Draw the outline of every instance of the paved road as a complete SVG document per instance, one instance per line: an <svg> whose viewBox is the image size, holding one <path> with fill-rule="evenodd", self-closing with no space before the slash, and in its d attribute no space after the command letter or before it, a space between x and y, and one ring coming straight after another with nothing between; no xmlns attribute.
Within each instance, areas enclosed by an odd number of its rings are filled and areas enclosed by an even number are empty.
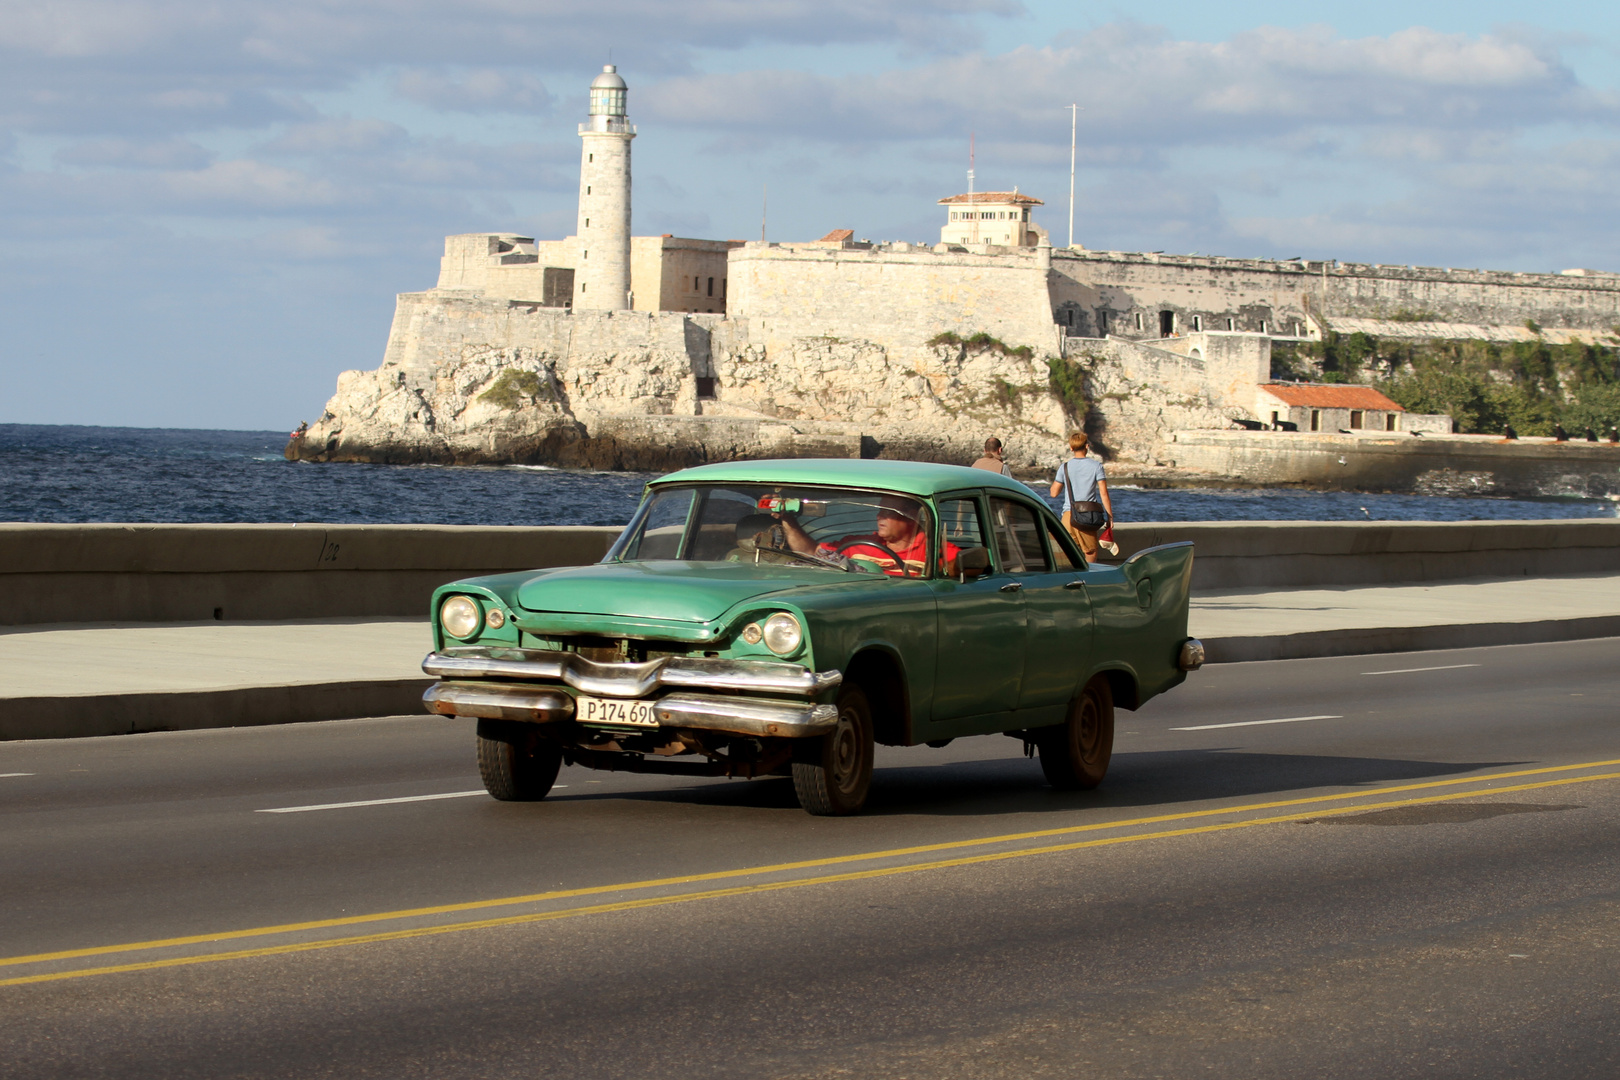
<svg viewBox="0 0 1620 1080"><path fill-rule="evenodd" d="M464 723L420 718L0 745L0 1072L7 1077L687 1077L1614 1076L1620 1073L1620 639L1554 645L1220 666L1121 721L1114 771L1099 793L1054 794L1015 741L996 737L880 754L872 812L855 820L810 819L783 781L700 781L566 771L548 802L502 805L481 796Z"/></svg>

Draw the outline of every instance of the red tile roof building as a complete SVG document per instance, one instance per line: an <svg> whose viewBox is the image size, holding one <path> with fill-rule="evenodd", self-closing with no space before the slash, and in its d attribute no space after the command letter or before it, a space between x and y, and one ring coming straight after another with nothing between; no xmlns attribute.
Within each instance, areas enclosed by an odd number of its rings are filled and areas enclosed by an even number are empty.
<svg viewBox="0 0 1620 1080"><path fill-rule="evenodd" d="M1258 386L1256 414L1267 427L1316 432L1365 431L1394 432L1404 430L1406 424L1404 407L1367 385L1265 383Z"/></svg>
<svg viewBox="0 0 1620 1080"><path fill-rule="evenodd" d="M1372 387L1337 384L1290 384L1266 383L1259 388L1288 406L1324 409L1354 409L1399 412L1404 408Z"/></svg>

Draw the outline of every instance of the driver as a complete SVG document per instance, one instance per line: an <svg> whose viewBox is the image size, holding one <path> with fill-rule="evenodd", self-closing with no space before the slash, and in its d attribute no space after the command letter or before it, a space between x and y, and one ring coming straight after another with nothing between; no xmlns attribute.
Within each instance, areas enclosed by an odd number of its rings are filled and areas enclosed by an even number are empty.
<svg viewBox="0 0 1620 1080"><path fill-rule="evenodd" d="M928 542L924 530L919 527L920 507L911 501L893 496L883 496L878 509L875 533L846 536L838 540L819 544L801 528L794 515L781 514L781 524L789 547L800 554L826 557L839 553L877 564L884 573L897 576L922 576L928 564ZM956 545L946 542L944 559L953 561L959 553Z"/></svg>

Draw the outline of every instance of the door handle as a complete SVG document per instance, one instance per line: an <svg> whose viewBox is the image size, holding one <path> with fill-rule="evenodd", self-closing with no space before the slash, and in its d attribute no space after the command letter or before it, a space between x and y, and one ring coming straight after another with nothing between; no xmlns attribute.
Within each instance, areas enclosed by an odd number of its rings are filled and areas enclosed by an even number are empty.
<svg viewBox="0 0 1620 1080"><path fill-rule="evenodd" d="M1078 578L1067 582L1063 586L1063 588L1072 590L1075 589L1084 589L1084 582Z"/></svg>
<svg viewBox="0 0 1620 1080"><path fill-rule="evenodd" d="M1023 583L1019 582L1013 582L1000 587L999 591L1004 593L1020 591L1023 587Z"/></svg>

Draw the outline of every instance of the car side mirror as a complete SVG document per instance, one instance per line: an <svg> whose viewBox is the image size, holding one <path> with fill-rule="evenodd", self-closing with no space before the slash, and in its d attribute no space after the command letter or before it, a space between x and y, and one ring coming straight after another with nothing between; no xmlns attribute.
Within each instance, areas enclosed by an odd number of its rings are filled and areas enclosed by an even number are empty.
<svg viewBox="0 0 1620 1080"><path fill-rule="evenodd" d="M983 547L973 547L962 550L957 557L958 581L964 583L971 578L977 578L989 572L990 562L988 550Z"/></svg>

